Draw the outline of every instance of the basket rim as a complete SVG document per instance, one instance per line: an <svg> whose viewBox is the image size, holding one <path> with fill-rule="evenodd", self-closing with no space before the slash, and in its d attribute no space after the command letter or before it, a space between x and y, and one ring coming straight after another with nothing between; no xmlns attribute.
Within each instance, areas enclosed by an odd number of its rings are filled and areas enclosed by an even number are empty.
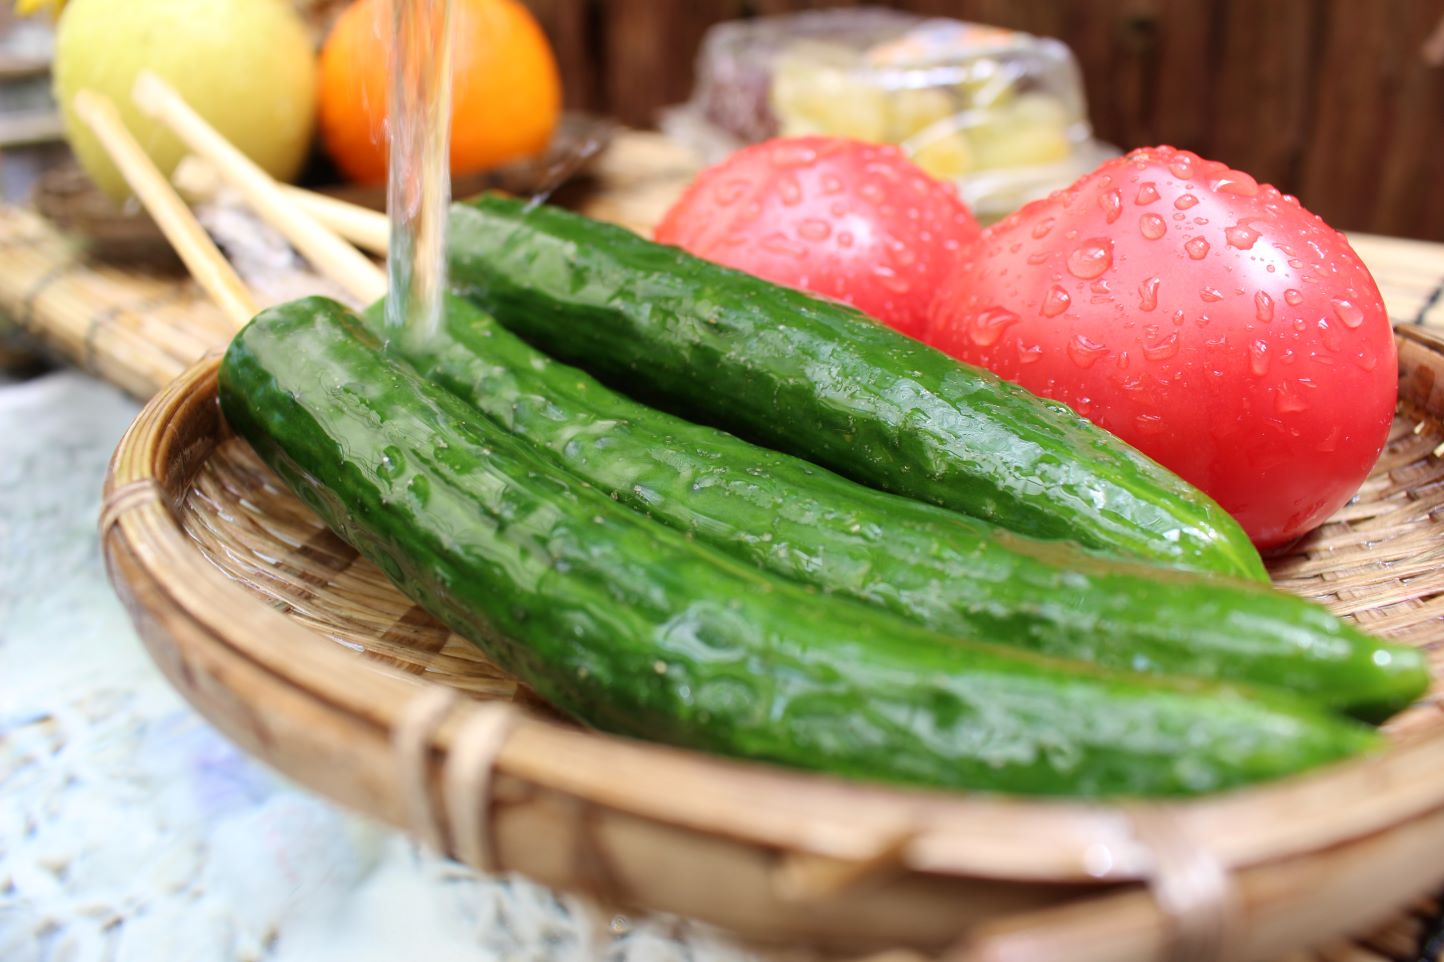
<svg viewBox="0 0 1444 962"><path fill-rule="evenodd" d="M1060 883L1135 882L1149 879L1154 857L1135 829L1140 815L1168 820L1228 871L1284 860L1355 842L1444 812L1444 778L1419 778L1418 772L1444 771L1444 723L1412 734L1376 754L1256 787L1190 800L1108 803L1026 799L874 785L615 737L523 713L494 761L497 772L677 827L698 829L740 841L840 859L868 859L906 839L907 868L935 874ZM128 572L112 562L111 576L142 608L166 598L212 642L253 663L275 681L383 732L395 728L403 708L421 692L439 686L390 666L370 663L277 612L216 569L183 531L171 500L210 453L181 452L176 472L174 420L197 405L216 405L217 356L196 363L147 404L118 445L106 478L102 538L108 561L124 550L138 563ZM433 746L445 753L472 704L436 729ZM651 790L662 779L683 789L662 793Z"/></svg>

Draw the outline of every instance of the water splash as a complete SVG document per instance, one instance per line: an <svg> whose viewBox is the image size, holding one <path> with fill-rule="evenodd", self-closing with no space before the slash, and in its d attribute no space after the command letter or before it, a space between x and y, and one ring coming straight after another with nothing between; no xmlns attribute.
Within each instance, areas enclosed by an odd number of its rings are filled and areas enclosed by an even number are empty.
<svg viewBox="0 0 1444 962"><path fill-rule="evenodd" d="M387 263L389 293L385 305L386 325L393 335L417 342L429 339L439 327L446 280L444 241L450 194L449 152L451 104L451 0L392 0L391 82L387 109L389 248Z"/></svg>

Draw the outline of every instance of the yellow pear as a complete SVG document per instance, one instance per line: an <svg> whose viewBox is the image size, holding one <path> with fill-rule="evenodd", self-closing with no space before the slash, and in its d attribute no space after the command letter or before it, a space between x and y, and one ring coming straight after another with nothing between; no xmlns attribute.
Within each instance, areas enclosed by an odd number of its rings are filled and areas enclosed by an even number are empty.
<svg viewBox="0 0 1444 962"><path fill-rule="evenodd" d="M286 181L296 176L310 148L316 105L316 66L311 39L299 15L287 0L69 0L58 22L54 73L56 95L64 111L68 139L83 168L105 192L119 199L129 190L90 130L73 115L72 101L77 90L88 89L109 97L147 153L168 174L187 151L162 123L141 113L129 98L137 75L147 68L162 77L227 138L272 175Z"/></svg>

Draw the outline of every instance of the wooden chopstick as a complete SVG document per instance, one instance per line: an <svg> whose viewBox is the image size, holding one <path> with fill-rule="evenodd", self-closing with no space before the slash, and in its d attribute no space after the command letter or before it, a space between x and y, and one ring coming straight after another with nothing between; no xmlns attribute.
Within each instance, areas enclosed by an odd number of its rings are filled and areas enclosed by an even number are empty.
<svg viewBox="0 0 1444 962"><path fill-rule="evenodd" d="M289 184L278 184L282 194L290 201L308 213L322 225L358 247L376 254L386 255L389 245L389 222L385 213ZM193 202L213 199L223 180L213 166L199 156L192 154L182 159L172 176L172 183Z"/></svg>
<svg viewBox="0 0 1444 962"><path fill-rule="evenodd" d="M167 180L124 125L113 103L102 95L81 89L72 101L76 115L91 128L131 188L160 227L197 282L238 328L257 313L255 301L248 289Z"/></svg>
<svg viewBox="0 0 1444 962"><path fill-rule="evenodd" d="M385 296L386 274L358 250L337 237L284 195L278 184L196 113L173 88L148 70L138 77L131 97L144 112L163 121L190 149L213 165L221 176L240 192L261 217L282 233L321 274L367 305Z"/></svg>

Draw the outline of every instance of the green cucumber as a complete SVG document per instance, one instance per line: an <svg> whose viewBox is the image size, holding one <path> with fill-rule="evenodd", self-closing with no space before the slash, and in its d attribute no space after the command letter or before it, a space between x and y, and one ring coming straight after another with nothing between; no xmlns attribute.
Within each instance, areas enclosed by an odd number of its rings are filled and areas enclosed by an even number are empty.
<svg viewBox="0 0 1444 962"><path fill-rule="evenodd" d="M861 483L975 516L1033 537L1066 540L1154 562L1267 581L1261 560L1241 528L1213 500L1060 403L1044 400L979 368L966 365L871 320L861 312L692 257L619 228L548 206L489 196L451 209L447 258L453 284L511 329L542 349L655 404L822 465Z"/></svg>
<svg viewBox="0 0 1444 962"><path fill-rule="evenodd" d="M1316 766L1381 744L1374 731L1289 697L1197 682L1150 679L939 636L869 606L807 590L758 570L649 519L570 476L460 400L390 359L355 317L335 302L314 298L264 311L235 337L220 366L220 398L224 415L304 501L406 592L563 712L601 729L709 751L893 782L1025 793L1109 797L1195 794L1253 782Z"/></svg>
<svg viewBox="0 0 1444 962"><path fill-rule="evenodd" d="M573 475L648 515L779 575L875 605L945 634L1013 646L1119 669L1237 681L1284 688L1331 708L1378 720L1404 707L1427 688L1429 675L1421 652L1372 638L1311 602L1253 583L1104 559L1068 544L1030 540L969 517L857 484L814 465L644 406L530 347L468 301L448 297L439 331L423 342L400 338L391 347L426 376L513 433L546 450ZM366 315L367 326L384 333L380 304Z"/></svg>

